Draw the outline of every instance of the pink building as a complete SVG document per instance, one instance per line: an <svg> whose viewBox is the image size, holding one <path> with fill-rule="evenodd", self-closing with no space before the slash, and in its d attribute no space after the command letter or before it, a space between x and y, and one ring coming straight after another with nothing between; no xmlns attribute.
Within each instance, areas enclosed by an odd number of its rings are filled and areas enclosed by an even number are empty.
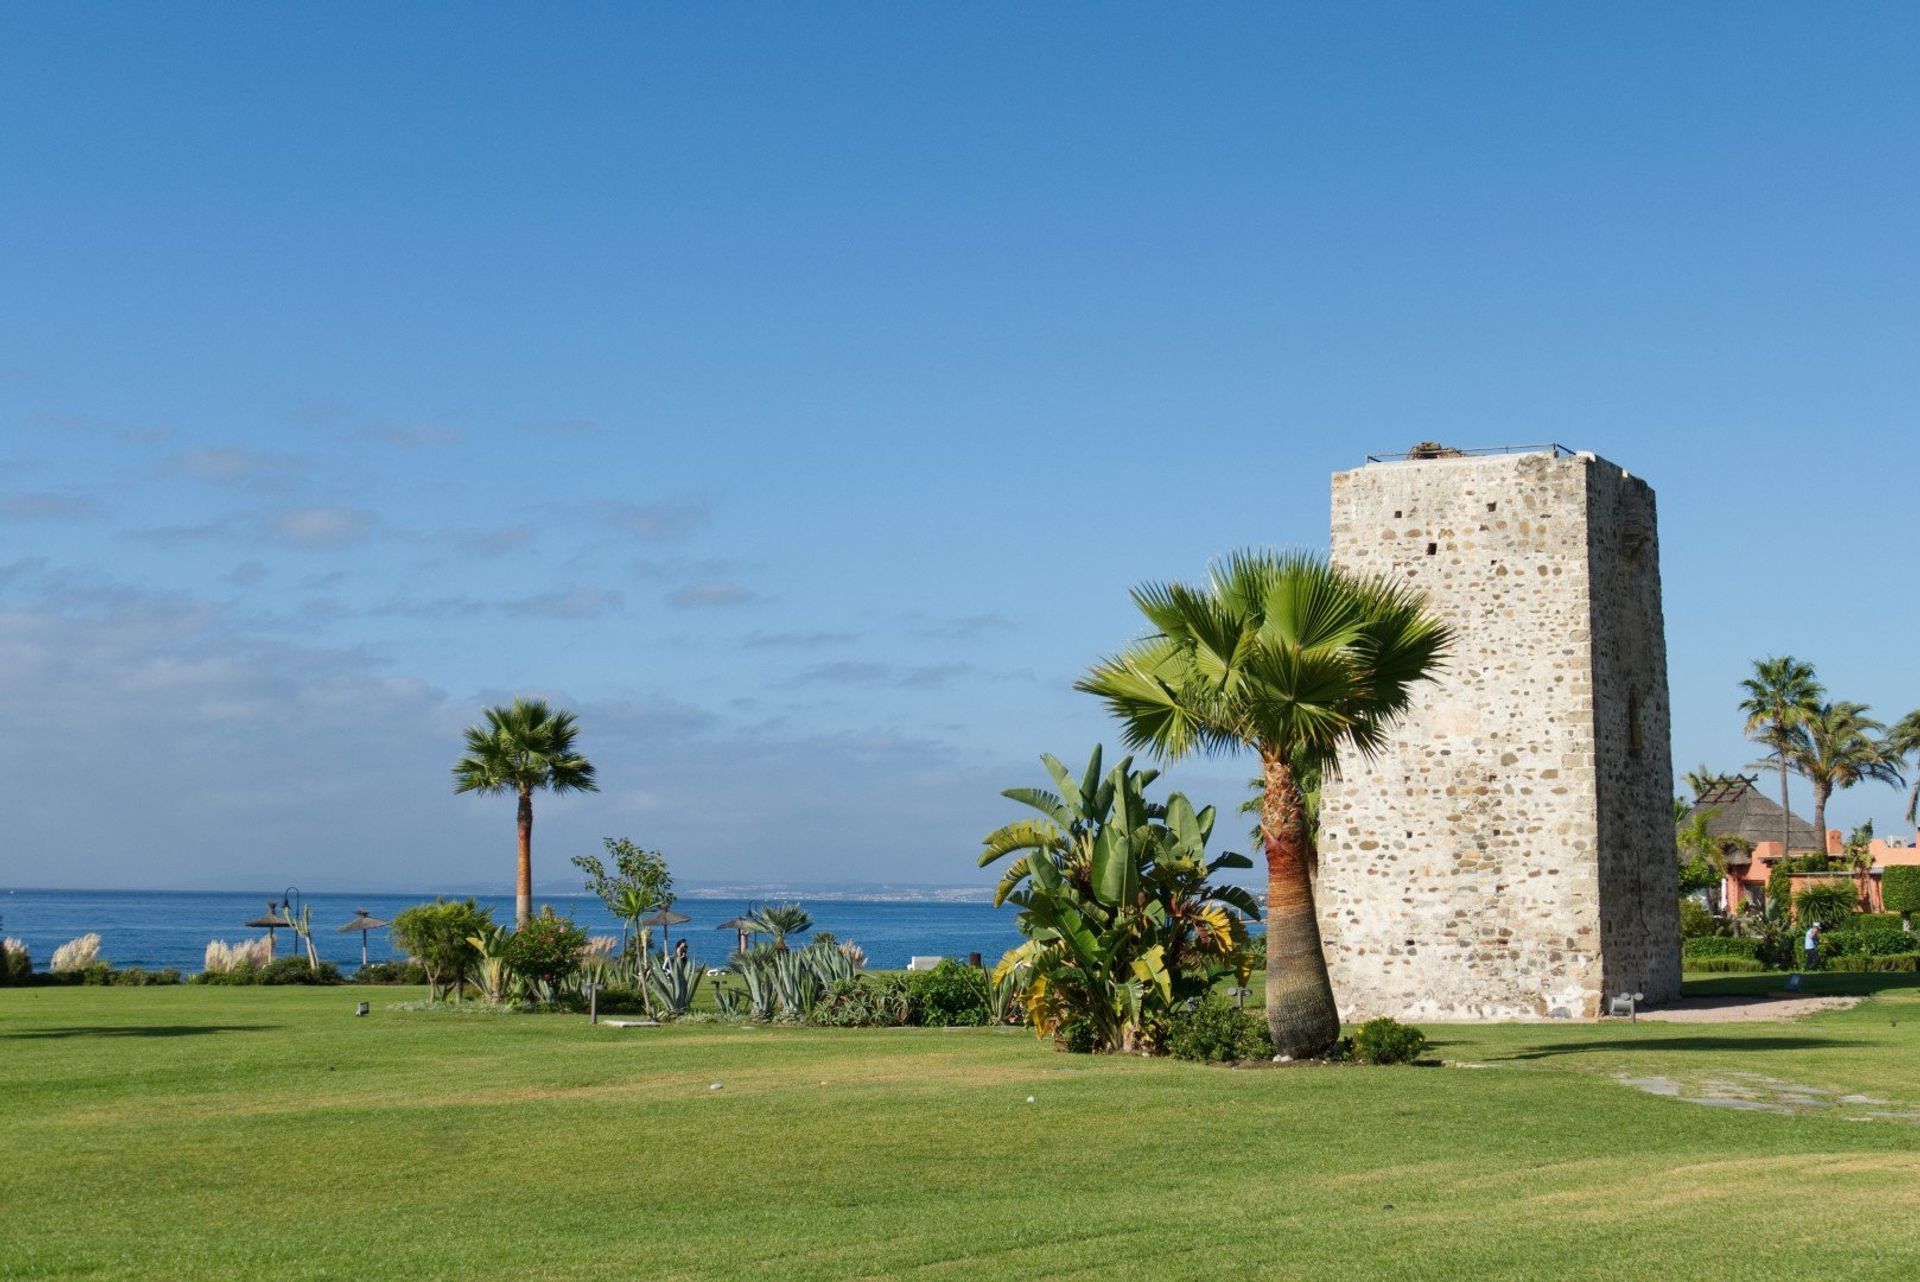
<svg viewBox="0 0 1920 1282"><path fill-rule="evenodd" d="M1731 776L1702 793L1688 817L1709 810L1713 812L1707 828L1716 835L1736 838L1749 848L1729 852L1722 902L1727 912L1737 912L1746 904L1764 905L1769 872L1782 856L1782 808L1763 794L1753 777ZM1871 867L1857 872L1847 868L1793 876L1792 887L1795 894L1813 881L1828 881L1841 877L1854 879L1861 887L1862 911L1883 912L1880 879L1884 867L1920 863L1920 833L1912 837L1874 838L1867 850ZM1799 856L1823 852L1838 859L1845 857L1845 836L1836 829L1819 835L1807 821L1789 813L1785 817L1788 856Z"/></svg>

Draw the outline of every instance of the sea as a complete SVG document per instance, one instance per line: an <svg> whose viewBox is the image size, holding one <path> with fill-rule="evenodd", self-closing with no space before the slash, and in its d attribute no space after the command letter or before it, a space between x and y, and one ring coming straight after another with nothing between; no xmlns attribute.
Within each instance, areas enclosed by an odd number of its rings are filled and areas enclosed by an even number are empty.
<svg viewBox="0 0 1920 1282"><path fill-rule="evenodd" d="M0 889L0 935L19 938L29 946L36 970L45 970L56 947L88 932L101 935L100 956L115 967L176 968L188 973L200 971L209 940L242 941L264 934L243 924L264 914L270 897L264 892ZM977 902L833 900L810 901L798 898L813 919L813 929L862 946L872 969L902 969L911 956L948 956L964 961L976 951L990 967L1004 951L1019 943L1014 910ZM321 957L349 972L360 964L362 935L338 931L361 908L382 921L433 896L417 894L375 895L314 894L303 897L312 910L313 937ZM670 930L671 939L686 938L695 958L721 965L737 943L734 930L716 928L756 907L743 899L682 896L673 908L692 919ZM621 925L595 896L536 896L593 934L619 935ZM386 930L373 930L366 937L367 959L378 962L396 955ZM475 896L503 924L514 919L511 897ZM284 957L295 944L289 931L278 930L277 954Z"/></svg>

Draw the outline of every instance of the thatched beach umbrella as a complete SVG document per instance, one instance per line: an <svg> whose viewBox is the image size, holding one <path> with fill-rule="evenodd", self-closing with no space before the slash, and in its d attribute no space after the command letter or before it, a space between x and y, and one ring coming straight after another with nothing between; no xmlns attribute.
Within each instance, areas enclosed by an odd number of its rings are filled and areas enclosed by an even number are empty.
<svg viewBox="0 0 1920 1282"><path fill-rule="evenodd" d="M272 960L275 954L275 930L279 928L291 928L292 922L279 914L279 909L275 902L269 898L266 914L244 923L247 928L263 928L267 930L268 952L268 961Z"/></svg>
<svg viewBox="0 0 1920 1282"><path fill-rule="evenodd" d="M685 923L693 919L688 916L664 908L649 917L643 919L637 924L643 928L661 927L669 928L673 925ZM664 956L667 950L666 940L670 937L667 933L663 933L662 955Z"/></svg>
<svg viewBox="0 0 1920 1282"><path fill-rule="evenodd" d="M718 924L714 929L733 929L737 932L738 952L745 953L749 948L752 934L758 931L758 923L750 917L743 916Z"/></svg>
<svg viewBox="0 0 1920 1282"><path fill-rule="evenodd" d="M339 933L361 932L362 938L362 969L368 965L368 932L374 929L385 928L389 923L372 917L365 908L355 908L355 919L337 928Z"/></svg>

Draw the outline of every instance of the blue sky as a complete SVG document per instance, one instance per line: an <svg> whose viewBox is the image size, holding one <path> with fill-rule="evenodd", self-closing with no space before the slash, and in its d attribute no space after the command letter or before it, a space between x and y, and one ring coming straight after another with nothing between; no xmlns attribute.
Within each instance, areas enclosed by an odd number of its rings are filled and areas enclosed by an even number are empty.
<svg viewBox="0 0 1920 1282"><path fill-rule="evenodd" d="M974 846L1048 749L1073 760L1111 730L1070 679L1136 628L1124 590L1246 543L1325 545L1328 473L1414 441L1565 441L1648 476L1660 494L1678 766L1744 764L1733 686L1754 655L1786 650L1815 661L1833 691L1895 715L1917 704L1913 527L1920 17L1903 6L1206 6L406 6L7 6L0 19L0 695L17 728L0 749L10 819L0 885L504 887L510 874L511 805L448 793L459 730L487 700L540 692L579 709L606 791L541 807L536 874L616 832L667 850L682 877L970 883ZM1213 761L1172 774L1201 800L1238 801L1243 763ZM1864 787L1834 805L1835 822L1896 821L1898 794Z"/></svg>

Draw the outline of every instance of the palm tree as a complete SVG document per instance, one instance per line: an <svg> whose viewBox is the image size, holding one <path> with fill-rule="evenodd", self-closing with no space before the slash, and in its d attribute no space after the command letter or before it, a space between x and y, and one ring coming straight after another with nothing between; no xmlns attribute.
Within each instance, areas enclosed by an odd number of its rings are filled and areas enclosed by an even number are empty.
<svg viewBox="0 0 1920 1282"><path fill-rule="evenodd" d="M1754 674L1740 683L1747 697L1738 705L1745 718L1744 730L1750 739L1772 749L1778 763L1780 779L1781 831L1781 856L1789 854L1791 818L1788 785L1789 764L1787 754L1794 731L1818 705L1824 693L1811 665L1788 656L1770 657L1754 662ZM1824 832L1819 838L1824 846Z"/></svg>
<svg viewBox="0 0 1920 1282"><path fill-rule="evenodd" d="M579 726L573 713L551 709L545 701L515 699L511 705L486 708L484 723L465 730L466 754L452 767L456 793L517 794L518 862L516 885L516 929L524 928L531 918L532 876L531 868L532 794L536 789L559 793L597 791L594 766L574 749Z"/></svg>
<svg viewBox="0 0 1920 1282"><path fill-rule="evenodd" d="M1867 704L1842 701L1819 703L1787 737L1784 757L1788 769L1809 781L1813 790L1813 823L1825 849L1827 805L1833 793L1868 779L1898 785L1903 781L1898 770L1898 755L1875 733L1884 729L1883 724L1865 715Z"/></svg>
<svg viewBox="0 0 1920 1282"><path fill-rule="evenodd" d="M1703 763L1697 767L1685 773L1684 780L1696 803L1713 787L1721 782L1724 777L1710 768L1707 764Z"/></svg>
<svg viewBox="0 0 1920 1282"><path fill-rule="evenodd" d="M812 926L811 916L798 903L766 906L749 915L758 932L770 935L773 948L778 952L788 952L787 935L807 932Z"/></svg>
<svg viewBox="0 0 1920 1282"><path fill-rule="evenodd" d="M1129 744L1172 760L1194 753L1252 749L1260 759L1263 784L1261 830L1268 866L1266 1012L1276 1052L1298 1058L1322 1054L1334 1045L1340 1028L1314 910L1307 811L1300 778L1302 765L1317 765L1332 776L1343 749L1373 755L1409 703L1414 684L1432 678L1452 641L1452 630L1426 611L1423 596L1399 584L1348 574L1311 553L1237 552L1211 567L1206 585L1145 584L1131 594L1154 631L1096 666L1075 687L1103 699Z"/></svg>
<svg viewBox="0 0 1920 1282"><path fill-rule="evenodd" d="M1920 823L1920 709L1907 714L1888 731L1885 741L1897 760L1903 760L1910 755L1914 757L1916 764L1913 787L1910 792L1906 819L1909 824Z"/></svg>

